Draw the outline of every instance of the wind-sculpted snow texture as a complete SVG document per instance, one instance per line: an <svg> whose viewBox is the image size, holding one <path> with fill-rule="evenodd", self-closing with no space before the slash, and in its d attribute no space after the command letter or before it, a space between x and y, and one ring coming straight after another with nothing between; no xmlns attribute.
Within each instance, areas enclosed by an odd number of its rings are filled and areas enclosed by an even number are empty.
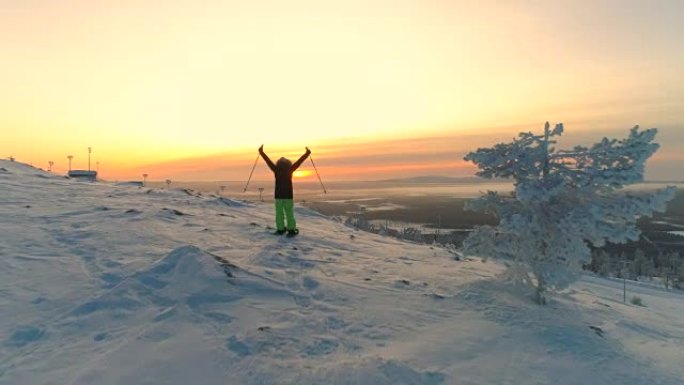
<svg viewBox="0 0 684 385"><path fill-rule="evenodd" d="M556 311L544 313L493 277L504 269L499 265L475 258L457 262L447 250L407 243L357 231L303 208L297 212L302 233L295 239L271 236L272 206L177 191L67 180L21 164L0 160L0 274L0 385L85 384L261 384L371 384L426 385L449 384L680 384L682 376L684 317L681 312L682 294L642 287L638 293L647 307L623 305L617 283L588 277L550 304Z"/></svg>
<svg viewBox="0 0 684 385"><path fill-rule="evenodd" d="M466 253L506 259L514 263L510 275L536 287L540 301L546 288L557 289L565 288L579 277L582 265L590 261L590 245L601 247L606 241L617 243L638 239L640 233L635 224L639 216L650 215L655 211L664 211L666 202L674 197L675 188L669 188L656 192L626 192L620 190L626 185L643 181L645 162L659 147L653 142L657 129L641 130L635 126L624 140L604 139L590 147L578 146L569 151L557 151L551 146L556 143L553 138L563 134L563 124L558 124L552 130L547 122L544 134L522 133L512 143L503 143L467 154L465 160L474 162L480 170L476 175L487 178L512 178L516 189L512 195L502 195L490 191L482 197L469 202L466 208L496 215L500 221L498 226L483 226L475 230L464 243Z"/></svg>

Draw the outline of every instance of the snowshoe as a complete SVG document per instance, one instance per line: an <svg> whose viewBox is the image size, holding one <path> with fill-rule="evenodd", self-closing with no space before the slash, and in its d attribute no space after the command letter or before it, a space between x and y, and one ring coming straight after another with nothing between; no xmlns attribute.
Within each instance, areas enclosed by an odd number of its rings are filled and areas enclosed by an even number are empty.
<svg viewBox="0 0 684 385"><path fill-rule="evenodd" d="M299 234L299 230L297 229L293 229L295 230L288 230L286 236L290 238L297 236Z"/></svg>

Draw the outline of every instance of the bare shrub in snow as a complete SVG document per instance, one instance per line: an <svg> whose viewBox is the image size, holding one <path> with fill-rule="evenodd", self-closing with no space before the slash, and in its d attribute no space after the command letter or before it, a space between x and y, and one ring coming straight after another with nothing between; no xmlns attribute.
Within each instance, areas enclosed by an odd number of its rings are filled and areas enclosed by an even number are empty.
<svg viewBox="0 0 684 385"><path fill-rule="evenodd" d="M633 296L630 301L630 303L634 305L639 306L645 307L645 306L641 297L635 296Z"/></svg>

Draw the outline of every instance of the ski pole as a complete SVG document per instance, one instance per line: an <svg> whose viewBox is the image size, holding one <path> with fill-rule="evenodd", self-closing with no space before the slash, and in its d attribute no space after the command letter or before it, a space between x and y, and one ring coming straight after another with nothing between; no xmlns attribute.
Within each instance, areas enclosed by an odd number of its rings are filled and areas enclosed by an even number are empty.
<svg viewBox="0 0 684 385"><path fill-rule="evenodd" d="M327 191L322 181L319 173L314 162L312 157L310 156L309 158L312 164L317 176L325 194L327 194Z"/></svg>
<svg viewBox="0 0 684 385"><path fill-rule="evenodd" d="M252 176L258 161L260 156L260 153L256 158L252 169L249 176L248 180L243 190L243 192L246 192Z"/></svg>

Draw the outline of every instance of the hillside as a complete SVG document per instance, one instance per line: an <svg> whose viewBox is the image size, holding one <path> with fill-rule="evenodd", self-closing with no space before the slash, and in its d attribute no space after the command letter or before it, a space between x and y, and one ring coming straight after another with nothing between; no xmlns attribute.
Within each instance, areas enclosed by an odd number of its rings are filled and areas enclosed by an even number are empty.
<svg viewBox="0 0 684 385"><path fill-rule="evenodd" d="M684 374L684 294L651 287L630 285L630 295L639 295L646 307L623 304L621 283L588 276L541 308L496 278L503 266L474 258L458 261L447 250L408 243L354 230L301 206L295 211L302 234L294 239L272 236L272 205L204 196L190 192L68 180L19 163L0 160L0 384L404 384L425 385L448 384L680 384Z"/></svg>

